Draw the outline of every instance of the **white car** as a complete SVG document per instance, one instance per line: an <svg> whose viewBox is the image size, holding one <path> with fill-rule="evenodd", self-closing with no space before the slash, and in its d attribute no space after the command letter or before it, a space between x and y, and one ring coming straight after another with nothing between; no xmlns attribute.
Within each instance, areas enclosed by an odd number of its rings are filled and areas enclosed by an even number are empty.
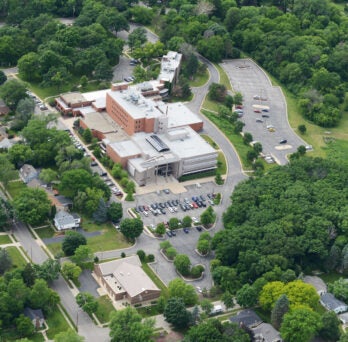
<svg viewBox="0 0 348 342"><path fill-rule="evenodd" d="M199 223L199 221L196 217L192 217L192 221L195 223Z"/></svg>

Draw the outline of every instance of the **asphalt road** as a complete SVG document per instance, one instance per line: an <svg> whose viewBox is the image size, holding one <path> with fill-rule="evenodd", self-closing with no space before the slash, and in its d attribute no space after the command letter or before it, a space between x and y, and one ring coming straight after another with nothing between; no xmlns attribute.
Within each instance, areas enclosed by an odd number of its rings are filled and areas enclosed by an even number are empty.
<svg viewBox="0 0 348 342"><path fill-rule="evenodd" d="M258 141L262 144L264 153L272 155L279 164L283 165L288 163L287 155L296 152L299 145L308 145L298 136L297 136L289 124L287 116L287 107L285 98L280 87L273 86L270 80L264 71L255 63L249 59L237 59L235 60L226 60L221 64L228 76L234 89L243 94L243 107L244 115L240 120L245 123L244 132L249 132L252 134L254 141ZM269 107L269 112L254 113L253 105L261 105ZM268 125L273 125L276 132L270 132L267 128ZM256 95L261 96L265 101L256 100L252 97ZM278 143L284 139L288 140L286 144ZM269 118L263 118L262 114L269 115ZM264 122L256 122L256 119L260 119Z"/></svg>

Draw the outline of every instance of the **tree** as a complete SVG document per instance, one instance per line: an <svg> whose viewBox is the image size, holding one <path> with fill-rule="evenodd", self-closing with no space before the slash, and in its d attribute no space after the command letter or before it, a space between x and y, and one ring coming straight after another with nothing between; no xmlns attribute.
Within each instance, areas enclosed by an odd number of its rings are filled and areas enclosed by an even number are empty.
<svg viewBox="0 0 348 342"><path fill-rule="evenodd" d="M197 249L199 253L203 255L207 255L210 251L211 249L210 242L207 240L199 240L197 244Z"/></svg>
<svg viewBox="0 0 348 342"><path fill-rule="evenodd" d="M176 229L179 227L179 222L178 218L174 217L173 217L171 218L170 218L168 222L169 226L169 227L171 230Z"/></svg>
<svg viewBox="0 0 348 342"><path fill-rule="evenodd" d="M122 221L121 222L120 226L120 230L122 233L128 240L133 241L139 236L140 236L143 231L143 222L139 219L131 219L127 218Z"/></svg>
<svg viewBox="0 0 348 342"><path fill-rule="evenodd" d="M49 288L46 281L42 279L36 279L34 284L31 290L29 297L30 306L35 309L41 308L46 312L52 312L52 311L60 301L59 295L56 292Z"/></svg>
<svg viewBox="0 0 348 342"><path fill-rule="evenodd" d="M8 81L1 86L0 91L0 96L11 110L14 110L21 99L27 98L26 89L24 85L24 84L14 79Z"/></svg>
<svg viewBox="0 0 348 342"><path fill-rule="evenodd" d="M34 334L34 326L30 318L25 316L22 313L15 321L17 331L21 337L30 336Z"/></svg>
<svg viewBox="0 0 348 342"><path fill-rule="evenodd" d="M108 208L107 211L108 219L113 222L117 222L122 218L123 214L123 212L122 203L114 202L112 202Z"/></svg>
<svg viewBox="0 0 348 342"><path fill-rule="evenodd" d="M93 256L93 253L90 247L86 245L80 245L75 249L74 254L71 258L73 262L75 262L77 265L82 267L83 264L87 262L92 260Z"/></svg>
<svg viewBox="0 0 348 342"><path fill-rule="evenodd" d="M215 181L217 185L221 185L225 182L223 180L220 172L216 171Z"/></svg>
<svg viewBox="0 0 348 342"><path fill-rule="evenodd" d="M328 287L328 291L330 291L330 293L334 294L335 297L343 301L347 301L348 297L348 285L344 278L339 278L339 279L333 282L334 283L329 283Z"/></svg>
<svg viewBox="0 0 348 342"><path fill-rule="evenodd" d="M305 125L303 124L302 124L298 126L298 129L301 134L305 134L307 129Z"/></svg>
<svg viewBox="0 0 348 342"><path fill-rule="evenodd" d="M321 327L321 322L319 314L309 309L303 308L294 309L283 316L283 321L280 331L281 337L285 340L289 342L306 342L310 341L313 336L318 332Z"/></svg>
<svg viewBox="0 0 348 342"><path fill-rule="evenodd" d="M99 204L96 210L93 214L93 218L95 222L100 224L106 222L107 220L107 209L105 201L103 198L100 198L99 200Z"/></svg>
<svg viewBox="0 0 348 342"><path fill-rule="evenodd" d="M190 321L190 312L186 310L185 305L185 304L182 298L173 297L168 299L168 301L165 307L163 315L164 315L166 321L174 326L175 328L182 329L187 327Z"/></svg>
<svg viewBox="0 0 348 342"><path fill-rule="evenodd" d="M34 264L33 267L35 271L37 279L38 278L40 278L46 280L49 284L53 282L53 280L54 280L58 279L60 271L60 264L58 260L48 259L45 261L40 265L38 264Z"/></svg>
<svg viewBox="0 0 348 342"><path fill-rule="evenodd" d="M215 222L216 216L216 215L213 208L210 206L201 214L200 218L200 222L206 227L211 225Z"/></svg>
<svg viewBox="0 0 348 342"><path fill-rule="evenodd" d="M234 305L234 298L232 294L228 291L226 291L226 293L225 291L221 297L221 301L222 300L226 308L232 308Z"/></svg>
<svg viewBox="0 0 348 342"><path fill-rule="evenodd" d="M189 216L185 216L182 220L182 224L183 228L187 227L191 227L192 223L192 218Z"/></svg>
<svg viewBox="0 0 348 342"><path fill-rule="evenodd" d="M174 264L178 272L180 272L183 276L187 276L190 274L191 262L188 256L184 254L179 254L175 257L174 262Z"/></svg>
<svg viewBox="0 0 348 342"><path fill-rule="evenodd" d="M75 332L71 330L69 330L67 331L61 332L55 335L54 338L54 342L83 342L86 340L81 336L80 336Z"/></svg>
<svg viewBox="0 0 348 342"><path fill-rule="evenodd" d="M83 132L82 136L85 141L87 144L91 143L93 136L91 130L88 128L86 128Z"/></svg>
<svg viewBox="0 0 348 342"><path fill-rule="evenodd" d="M7 78L6 74L1 70L0 71L0 85L4 84L6 82Z"/></svg>
<svg viewBox="0 0 348 342"><path fill-rule="evenodd" d="M200 303L200 305L203 311L208 315L210 314L214 307L214 306L211 302L211 301L207 299L203 299Z"/></svg>
<svg viewBox="0 0 348 342"><path fill-rule="evenodd" d="M245 125L242 121L238 120L237 120L234 127L234 133L239 134L241 131L242 133L243 128Z"/></svg>
<svg viewBox="0 0 348 342"><path fill-rule="evenodd" d="M35 269L33 268L31 263L27 263L24 268L22 272L22 276L23 280L27 287L31 287L34 285L36 278L36 276Z"/></svg>
<svg viewBox="0 0 348 342"><path fill-rule="evenodd" d="M271 317L271 322L275 329L279 330L280 327L283 319L283 317L289 310L289 302L287 296L284 294L279 297L279 298L276 302L272 310Z"/></svg>
<svg viewBox="0 0 348 342"><path fill-rule="evenodd" d="M76 297L76 302L84 311L90 315L91 315L97 311L98 307L98 302L90 293L86 292L80 292Z"/></svg>
<svg viewBox="0 0 348 342"><path fill-rule="evenodd" d="M87 171L82 169L72 169L74 170L69 170L63 173L61 177L61 181L59 185L59 189L62 194L70 198L74 198L77 195L78 191L84 191L92 186L93 178L91 174Z"/></svg>
<svg viewBox="0 0 348 342"><path fill-rule="evenodd" d="M338 341L340 336L340 322L337 316L334 312L330 311L328 311L323 314L321 318L322 322L322 326L319 332L320 337L321 337L327 341Z"/></svg>
<svg viewBox="0 0 348 342"><path fill-rule="evenodd" d="M176 258L177 253L176 249L174 247L170 247L166 249L165 252L166 256L171 260L174 260L175 256Z"/></svg>
<svg viewBox="0 0 348 342"><path fill-rule="evenodd" d="M39 176L40 180L41 180L45 183L48 184L57 179L57 172L49 168L45 169L42 169Z"/></svg>
<svg viewBox="0 0 348 342"><path fill-rule="evenodd" d="M242 105L243 101L243 96L240 92L236 92L234 96L234 101L236 105Z"/></svg>
<svg viewBox="0 0 348 342"><path fill-rule="evenodd" d="M150 342L152 336L154 332L153 328L155 323L153 319L145 319L142 323L142 318L133 307L127 307L124 309L119 311L115 311L111 313L110 328L110 332L111 342L116 342L120 341L129 342Z"/></svg>
<svg viewBox="0 0 348 342"><path fill-rule="evenodd" d="M141 261L142 262L144 262L146 259L146 253L142 250L138 250L136 253Z"/></svg>
<svg viewBox="0 0 348 342"><path fill-rule="evenodd" d="M263 148L261 143L257 142L253 144L253 148L256 153L259 154L262 152Z"/></svg>
<svg viewBox="0 0 348 342"><path fill-rule="evenodd" d="M245 284L241 289L237 291L236 297L238 304L242 306L243 307L250 307L254 306L257 302L257 293L255 289L251 285L247 284Z"/></svg>
<svg viewBox="0 0 348 342"><path fill-rule="evenodd" d="M44 222L48 218L51 208L51 204L48 198L47 194L43 189L37 188L24 188L14 200L13 203L16 215L20 220L32 225L36 226Z"/></svg>
<svg viewBox="0 0 348 342"><path fill-rule="evenodd" d="M244 144L248 145L249 144L251 143L253 139L252 135L248 132L245 132L243 136L243 140Z"/></svg>
<svg viewBox="0 0 348 342"><path fill-rule="evenodd" d="M4 185L6 188L10 180L12 180L19 176L18 175L17 171L15 171L14 166L8 159L8 157L4 154L0 154L0 180Z"/></svg>
<svg viewBox="0 0 348 342"><path fill-rule="evenodd" d="M77 265L71 262L64 262L62 266L62 272L67 278L72 280L73 282L77 283L79 277L82 272L82 269Z"/></svg>
<svg viewBox="0 0 348 342"><path fill-rule="evenodd" d="M182 279L178 278L172 280L168 285L169 298L175 297L183 299L184 302L186 306L191 306L197 303L198 299L197 293L196 292L193 286L189 284L186 284Z"/></svg>
<svg viewBox="0 0 348 342"><path fill-rule="evenodd" d="M62 244L62 249L65 255L68 256L72 256L75 252L76 249L81 245L86 245L87 243L85 236L80 233L74 231L70 231L65 234L65 237Z"/></svg>
<svg viewBox="0 0 348 342"><path fill-rule="evenodd" d="M35 105L34 101L30 98L24 98L19 101L16 110L15 118L12 123L11 126L12 129L18 131L24 128L27 124L34 112L35 106Z"/></svg>
<svg viewBox="0 0 348 342"><path fill-rule="evenodd" d="M2 275L8 270L12 267L12 260L6 249L0 248L0 275Z"/></svg>
<svg viewBox="0 0 348 342"><path fill-rule="evenodd" d="M18 143L11 147L8 152L8 157L11 162L16 165L17 168L19 168L25 163L29 161L33 158L33 152L29 146L27 145L22 144Z"/></svg>
<svg viewBox="0 0 348 342"><path fill-rule="evenodd" d="M215 101L219 102L223 102L225 99L227 92L227 90L225 86L221 84L213 83L209 86L209 90L208 95L209 99Z"/></svg>
<svg viewBox="0 0 348 342"><path fill-rule="evenodd" d="M132 52L134 48L140 48L147 40L146 30L142 27L139 27L135 29L128 35L128 45L130 48Z"/></svg>
<svg viewBox="0 0 348 342"><path fill-rule="evenodd" d="M166 230L166 228L163 222L162 222L158 224L157 224L155 232L157 233L155 234L161 235L165 234Z"/></svg>

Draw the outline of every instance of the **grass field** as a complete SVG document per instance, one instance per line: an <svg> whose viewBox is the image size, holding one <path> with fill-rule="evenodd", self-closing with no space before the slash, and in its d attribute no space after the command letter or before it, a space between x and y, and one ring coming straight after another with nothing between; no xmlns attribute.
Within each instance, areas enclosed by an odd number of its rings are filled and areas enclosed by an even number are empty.
<svg viewBox="0 0 348 342"><path fill-rule="evenodd" d="M160 280L147 263L142 263L142 267L144 271L151 279L155 284L161 291L161 294L166 298L168 298L168 290L164 283Z"/></svg>
<svg viewBox="0 0 348 342"><path fill-rule="evenodd" d="M218 152L218 162L221 162L221 166L218 167L217 171L219 171L221 175L225 175L227 171L227 169L226 160L224 155L222 151Z"/></svg>
<svg viewBox="0 0 348 342"><path fill-rule="evenodd" d="M227 75L223 69L219 64L214 64L214 65L217 69L219 73L220 77L220 79L219 83L225 85L226 89L232 91L233 91L230 81Z"/></svg>
<svg viewBox="0 0 348 342"><path fill-rule="evenodd" d="M25 259L24 259L22 255L16 247L7 247L6 249L8 252L12 260L12 269L24 267L27 263Z"/></svg>
<svg viewBox="0 0 348 342"><path fill-rule="evenodd" d="M106 296L102 296L97 299L98 303L98 309L96 313L97 318L98 318L101 323L105 323L109 322L110 318L110 313L114 311L115 311L115 309L112 304L111 301L108 296L104 295Z"/></svg>
<svg viewBox="0 0 348 342"><path fill-rule="evenodd" d="M193 87L199 87L203 86L207 82L209 78L209 73L207 69L204 73L205 74L197 74L194 79L195 80L189 81L190 86Z"/></svg>
<svg viewBox="0 0 348 342"><path fill-rule="evenodd" d="M51 227L43 227L45 228L41 228L35 229L35 231L40 238L42 239L46 238L50 238L54 236L55 232L53 228Z"/></svg>
<svg viewBox="0 0 348 342"><path fill-rule="evenodd" d="M320 278L326 283L331 283L339 279L340 278L345 278L347 277L343 274L339 273L327 273L325 274L320 274Z"/></svg>
<svg viewBox="0 0 348 342"><path fill-rule="evenodd" d="M22 181L14 181L9 183L6 189L10 194L13 200L14 199L15 199L21 191L27 187Z"/></svg>
<svg viewBox="0 0 348 342"><path fill-rule="evenodd" d="M8 235L0 235L0 245L12 243L12 241Z"/></svg>
<svg viewBox="0 0 348 342"><path fill-rule="evenodd" d="M201 137L210 144L213 148L217 150L220 149L219 147L211 137L205 134L201 134Z"/></svg>
<svg viewBox="0 0 348 342"><path fill-rule="evenodd" d="M125 239L123 235L115 229L112 225L108 223L100 225L97 225L91 221L87 219L83 219L82 224L83 229L88 232L99 231L101 232L101 235L86 238L88 246L92 249L92 252L105 251L126 248L130 246L129 242ZM58 254L61 250L61 242L57 243L49 244L47 246L54 255Z"/></svg>
<svg viewBox="0 0 348 342"><path fill-rule="evenodd" d="M49 339L53 340L54 336L60 332L64 332L71 329L61 312L57 307L53 312L52 312L46 317L46 321L49 327L49 330L47 331L47 335Z"/></svg>

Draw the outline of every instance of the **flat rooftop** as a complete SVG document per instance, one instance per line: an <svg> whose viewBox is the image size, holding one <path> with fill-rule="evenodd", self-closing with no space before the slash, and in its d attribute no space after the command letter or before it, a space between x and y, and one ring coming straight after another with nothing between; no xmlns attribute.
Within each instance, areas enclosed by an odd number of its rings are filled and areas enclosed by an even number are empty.
<svg viewBox="0 0 348 342"><path fill-rule="evenodd" d="M66 104L70 105L75 104L86 102L86 98L79 92L72 92L68 93L65 93L60 95L60 96Z"/></svg>

